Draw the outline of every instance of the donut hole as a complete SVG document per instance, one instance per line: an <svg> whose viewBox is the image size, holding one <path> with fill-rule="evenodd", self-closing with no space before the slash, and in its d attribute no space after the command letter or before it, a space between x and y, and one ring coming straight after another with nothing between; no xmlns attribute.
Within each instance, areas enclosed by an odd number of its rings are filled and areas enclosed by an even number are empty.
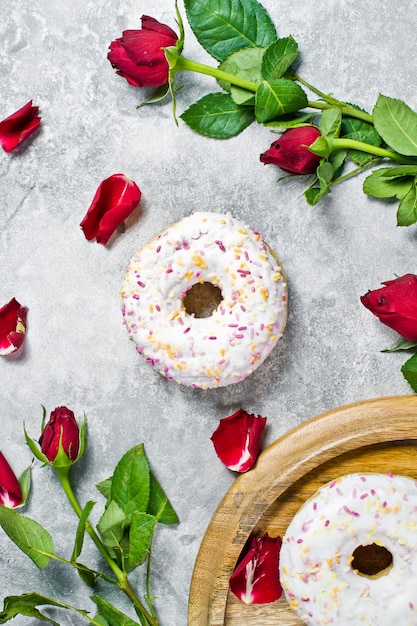
<svg viewBox="0 0 417 626"><path fill-rule="evenodd" d="M387 574L391 568L393 563L393 557L391 552L383 546L372 543L374 544L362 545L359 546L353 551L351 564L352 568L360 575L370 577L375 577Z"/></svg>
<svg viewBox="0 0 417 626"><path fill-rule="evenodd" d="M194 316L196 318L205 318L210 317L221 302L223 298L220 288L209 282L199 282L190 287L183 298L182 302L187 314Z"/></svg>

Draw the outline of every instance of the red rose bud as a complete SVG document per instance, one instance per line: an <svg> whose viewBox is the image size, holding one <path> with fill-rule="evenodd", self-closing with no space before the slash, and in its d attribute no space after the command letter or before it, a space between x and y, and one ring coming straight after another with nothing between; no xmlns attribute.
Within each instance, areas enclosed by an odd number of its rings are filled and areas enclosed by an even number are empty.
<svg viewBox="0 0 417 626"><path fill-rule="evenodd" d="M136 183L132 181L122 174L115 174L102 181L85 216L80 225L84 233L87 240L96 239L98 243L106 244L113 233L116 229L132 212L137 206L141 197L141 192Z"/></svg>
<svg viewBox="0 0 417 626"><path fill-rule="evenodd" d="M390 281L383 282L384 287L368 292L360 298L362 304L374 314L384 324L388 326L397 332L405 339L409 341L417 341L417 275L411 274L407 274L403 276Z"/></svg>
<svg viewBox="0 0 417 626"><path fill-rule="evenodd" d="M80 440L80 434L78 425L73 412L66 407L58 407L51 413L49 421L45 426L39 440L42 452L50 462L54 462L61 447L70 461L74 462L78 455Z"/></svg>
<svg viewBox="0 0 417 626"><path fill-rule="evenodd" d="M252 538L248 551L242 555L230 579L230 588L232 592L238 599L247 604L264 604L273 602L279 599L282 593L282 588L279 581L279 554L281 546L281 537L273 538L266 534L258 538Z"/></svg>
<svg viewBox="0 0 417 626"><path fill-rule="evenodd" d="M152 17L141 16L142 30L127 30L122 33L122 37L117 39L111 43L108 58L113 67L117 70L117 74L125 78L129 84L139 87L159 87L167 83L169 68L164 51L166 47L175 46L178 36L170 27L159 22Z"/></svg>
<svg viewBox="0 0 417 626"><path fill-rule="evenodd" d="M26 328L26 322L27 308L22 305L14 298L0 309L0 356L8 355L17 351L21 346L25 338Z"/></svg>
<svg viewBox="0 0 417 626"><path fill-rule="evenodd" d="M14 508L20 505L23 500L22 492L18 481L9 464L2 453L0 451L0 505L10 508Z"/></svg>
<svg viewBox="0 0 417 626"><path fill-rule="evenodd" d="M311 152L307 146L311 146L321 134L319 130L313 126L304 126L286 130L279 139L273 142L268 150L261 155L260 159L263 163L276 165L281 169L286 172L293 175L304 175L314 173L321 159L321 157Z"/></svg>
<svg viewBox="0 0 417 626"><path fill-rule="evenodd" d="M23 107L2 121L0 123L0 143L6 152L10 152L23 142L26 138L38 128L41 122L41 117L37 115L39 107L32 106L32 99Z"/></svg>
<svg viewBox="0 0 417 626"><path fill-rule="evenodd" d="M211 437L214 446L217 454L223 463L231 470L239 472L246 472L253 466L259 453L260 437L266 423L266 418L249 414L241 408L231 416L221 419L217 428Z"/></svg>

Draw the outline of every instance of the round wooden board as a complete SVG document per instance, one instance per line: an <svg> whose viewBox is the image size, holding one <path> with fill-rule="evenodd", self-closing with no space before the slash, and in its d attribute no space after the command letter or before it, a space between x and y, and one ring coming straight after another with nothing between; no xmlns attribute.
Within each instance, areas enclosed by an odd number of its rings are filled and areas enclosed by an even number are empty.
<svg viewBox="0 0 417 626"><path fill-rule="evenodd" d="M237 478L218 507L206 531L195 564L189 598L189 626L300 626L302 623L288 605L284 597L272 604L260 605L246 605L238 600L228 590L228 582L244 544L252 532L259 535L267 532L272 536L283 535L291 519L303 503L322 485L339 476L354 472L374 472L404 474L417 479L417 396L397 396L364 401L338 408L311 419L284 435L261 453L254 468Z"/></svg>

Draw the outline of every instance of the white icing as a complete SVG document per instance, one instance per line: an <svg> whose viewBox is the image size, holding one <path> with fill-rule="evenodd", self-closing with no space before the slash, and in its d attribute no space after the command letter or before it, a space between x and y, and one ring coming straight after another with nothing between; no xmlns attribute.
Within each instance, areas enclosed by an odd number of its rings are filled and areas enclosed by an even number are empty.
<svg viewBox="0 0 417 626"><path fill-rule="evenodd" d="M287 600L306 625L335 624L339 626L385 626L396 623L400 626L417 626L417 482L408 477L377 474L350 474L325 485L307 502L293 518L284 537L280 555L280 577ZM392 554L393 563L391 568L372 578L358 573L351 566L351 556L357 546L374 544L383 546Z"/></svg>
<svg viewBox="0 0 417 626"><path fill-rule="evenodd" d="M138 352L163 375L180 383L202 388L223 386L243 380L259 366L269 354L282 334L286 319L287 305L287 288L281 268L260 235L230 215L205 212L196 212L170 227L135 254L128 265L122 288L123 316L130 338L136 343ZM187 313L183 304L184 295L194 284L205 281L217 286L222 292L222 301L210 317L198 318Z"/></svg>

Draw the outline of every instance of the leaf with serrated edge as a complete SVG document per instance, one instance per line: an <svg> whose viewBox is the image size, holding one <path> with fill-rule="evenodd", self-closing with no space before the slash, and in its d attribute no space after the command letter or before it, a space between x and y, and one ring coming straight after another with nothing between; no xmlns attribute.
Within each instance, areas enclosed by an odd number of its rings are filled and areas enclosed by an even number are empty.
<svg viewBox="0 0 417 626"><path fill-rule="evenodd" d="M377 102L373 110L373 122L377 131L390 148L403 155L410 156L417 156L417 113L410 108L406 103L400 100L381 95L379 95Z"/></svg>
<svg viewBox="0 0 417 626"><path fill-rule="evenodd" d="M332 137L338 137L340 133L342 117L342 113L340 107L331 107L328 109L323 111L320 120L320 129L321 133L325 136L329 135Z"/></svg>
<svg viewBox="0 0 417 626"><path fill-rule="evenodd" d="M157 521L166 524L173 524L178 522L178 517L163 489L151 471L150 480L150 498L147 512L155 516Z"/></svg>
<svg viewBox="0 0 417 626"><path fill-rule="evenodd" d="M149 499L149 466L146 457L143 444L138 444L125 453L116 466L113 475L111 486L111 499L116 502L125 514L128 519L134 511L146 511Z"/></svg>
<svg viewBox="0 0 417 626"><path fill-rule="evenodd" d="M12 509L0 506L0 524L5 532L24 553L31 558L36 565L41 569L45 568L54 552L53 539L46 529L41 526L38 522L20 514Z"/></svg>
<svg viewBox="0 0 417 626"><path fill-rule="evenodd" d="M233 53L228 57L219 65L219 69L254 83L259 84L262 79L260 68L262 57L265 48L252 47L239 50ZM254 100L254 92L241 88L223 80L219 80L219 85L224 89L230 93L234 101L238 104L248 103L250 100Z"/></svg>
<svg viewBox="0 0 417 626"><path fill-rule="evenodd" d="M399 205L397 213L397 226L409 226L417 222L417 193L416 186L414 183L408 192L405 196L404 196Z"/></svg>
<svg viewBox="0 0 417 626"><path fill-rule="evenodd" d="M202 135L220 139L226 139L237 135L250 125L254 120L253 107L242 106L235 103L230 95L218 92L206 95L187 109L180 117L190 128Z"/></svg>
<svg viewBox="0 0 417 626"><path fill-rule="evenodd" d="M263 123L285 114L294 112L306 106L308 102L306 94L298 84L286 79L279 79L268 82L264 80L258 88L256 94L255 114L257 122Z"/></svg>
<svg viewBox="0 0 417 626"><path fill-rule="evenodd" d="M147 555L150 548L156 522L155 516L144 513L136 513L132 515L131 524L129 530L129 550L128 555L129 567L132 569L143 563Z"/></svg>
<svg viewBox="0 0 417 626"><path fill-rule="evenodd" d="M4 599L4 603L3 610L0 614L0 625L12 619L18 615L22 615L35 618L41 621L50 623L54 626L59 626L59 623L41 613L36 607L44 605L52 606L64 609L72 609L85 616L89 613L84 610L75 608L69 605L60 602L52 598L36 593L26 593L19 596L9 596Z"/></svg>
<svg viewBox="0 0 417 626"><path fill-rule="evenodd" d="M184 4L189 24L199 42L206 51L220 62L237 50L250 46L266 47L276 39L276 29L269 15L263 6L255 0L230 0L226 2L222 0L185 0Z"/></svg>
<svg viewBox="0 0 417 626"><path fill-rule="evenodd" d="M297 57L299 53L297 42L290 36L288 37L279 39L272 43L266 50L263 56L262 63L262 76L267 81L281 78Z"/></svg>
<svg viewBox="0 0 417 626"><path fill-rule="evenodd" d="M118 548L120 544L127 521L127 517L123 511L115 501L110 500L108 505L100 519L97 525L97 528L105 544L109 548Z"/></svg>
<svg viewBox="0 0 417 626"><path fill-rule="evenodd" d="M410 190L413 184L413 180L412 177L404 176L396 178L391 178L384 176L388 168L381 168L371 173L365 180L363 184L363 190L365 194L380 198L393 198L402 199Z"/></svg>

